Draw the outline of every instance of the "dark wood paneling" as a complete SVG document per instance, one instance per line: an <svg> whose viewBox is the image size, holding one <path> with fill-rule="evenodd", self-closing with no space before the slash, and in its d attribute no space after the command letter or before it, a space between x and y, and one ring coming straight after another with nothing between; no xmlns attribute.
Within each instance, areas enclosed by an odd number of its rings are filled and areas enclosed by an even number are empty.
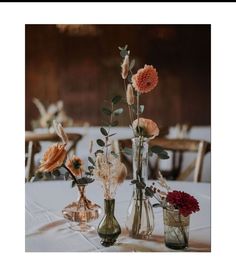
<svg viewBox="0 0 236 270"><path fill-rule="evenodd" d="M31 120L38 117L38 113L31 99L36 96L46 104L60 99L64 101L66 113L74 119L82 121L88 121L93 125L98 125L102 122L100 110L103 100L115 93L123 94L122 81L120 75L120 60L118 46L128 44L132 55L137 61L136 69L146 64L151 64L158 68L160 80L158 89L149 94L143 95L142 100L145 107L145 117L150 117L162 125L173 125L177 123L189 123L193 125L210 125L210 26L204 25L161 25L98 25L99 34L95 36L87 36L71 35L60 32L55 25L26 25L26 128L29 129ZM123 117L120 124L127 125L127 118Z"/></svg>

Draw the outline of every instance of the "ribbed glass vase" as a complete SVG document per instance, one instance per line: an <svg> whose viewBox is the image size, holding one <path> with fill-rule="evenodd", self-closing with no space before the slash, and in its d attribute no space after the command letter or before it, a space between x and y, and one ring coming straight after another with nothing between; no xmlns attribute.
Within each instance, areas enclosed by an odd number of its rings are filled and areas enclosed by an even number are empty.
<svg viewBox="0 0 236 270"><path fill-rule="evenodd" d="M154 229L154 215L152 206L148 198L145 194L145 190L137 185L134 185L133 193L130 204L128 210L126 225L130 237L135 238L147 239L152 233ZM142 183L146 184L148 179L148 139L143 137L137 137L132 139L133 165L133 179L138 180Z"/></svg>

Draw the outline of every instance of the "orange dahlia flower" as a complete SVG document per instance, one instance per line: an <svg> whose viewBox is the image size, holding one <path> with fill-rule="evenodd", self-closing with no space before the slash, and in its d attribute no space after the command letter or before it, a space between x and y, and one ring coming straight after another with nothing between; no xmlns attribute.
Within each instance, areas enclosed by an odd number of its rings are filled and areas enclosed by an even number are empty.
<svg viewBox="0 0 236 270"><path fill-rule="evenodd" d="M147 93L154 89L157 86L158 82L158 75L156 69L151 65L145 65L144 68L138 70L138 72L134 75L132 77L132 83L135 90L141 93Z"/></svg>
<svg viewBox="0 0 236 270"><path fill-rule="evenodd" d="M83 162L79 157L73 156L72 158L67 160L66 165L75 176L81 176L81 174L82 174L84 170L83 166Z"/></svg>
<svg viewBox="0 0 236 270"><path fill-rule="evenodd" d="M45 152L42 161L41 159L41 164L39 168L39 171L44 172L51 172L60 167L61 167L65 160L67 155L67 151L65 150L65 146L66 145L62 144L57 143L59 144L54 144L48 148L46 152Z"/></svg>
<svg viewBox="0 0 236 270"><path fill-rule="evenodd" d="M159 135L159 131L160 131L156 123L150 119L143 118L139 118L139 128L141 129L142 135L146 137L153 138ZM132 125L134 130L138 132L138 128L137 130L138 124L138 119L137 119L133 121Z"/></svg>

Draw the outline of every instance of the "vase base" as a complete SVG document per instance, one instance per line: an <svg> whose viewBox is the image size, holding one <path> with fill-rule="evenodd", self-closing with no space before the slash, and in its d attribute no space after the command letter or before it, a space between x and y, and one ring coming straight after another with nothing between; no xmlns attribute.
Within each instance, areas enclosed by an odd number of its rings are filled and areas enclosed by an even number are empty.
<svg viewBox="0 0 236 270"><path fill-rule="evenodd" d="M178 250L184 249L188 247L187 245L183 245L170 243L165 243L166 247L171 249Z"/></svg>
<svg viewBox="0 0 236 270"><path fill-rule="evenodd" d="M83 232L91 232L95 231L95 228L92 226L86 223L70 223L69 227L71 230Z"/></svg>
<svg viewBox="0 0 236 270"><path fill-rule="evenodd" d="M120 233L119 231L118 233L112 234L108 235L110 234L106 234L98 233L101 238L100 242L102 246L106 247L110 247L110 246L114 245Z"/></svg>
<svg viewBox="0 0 236 270"><path fill-rule="evenodd" d="M134 239L142 239L146 240L150 238L151 236L151 234L135 234L129 233L129 237L130 237Z"/></svg>

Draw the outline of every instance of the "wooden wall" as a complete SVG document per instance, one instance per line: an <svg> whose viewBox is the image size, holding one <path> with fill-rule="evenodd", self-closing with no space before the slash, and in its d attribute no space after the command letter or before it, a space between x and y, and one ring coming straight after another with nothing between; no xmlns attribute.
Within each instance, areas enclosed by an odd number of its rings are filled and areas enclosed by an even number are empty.
<svg viewBox="0 0 236 270"><path fill-rule="evenodd" d="M158 69L160 79L158 89L141 97L145 108L144 117L149 117L158 122L160 126L174 125L178 123L188 123L192 125L210 125L210 100L211 96L210 75L210 25L96 25L97 35L86 35L70 34L66 32L60 32L56 25L26 25L26 112L26 129L31 129L30 122L38 117L38 112L31 100L35 96L47 104L62 99L65 105L65 109L68 115L77 120L84 121L89 121L91 125L101 125L101 114L100 109L105 99L115 93L120 94L124 93L122 80L120 76L120 64L121 60L117 46L128 44L131 51L131 56L137 60L136 69L142 67L146 64L151 64ZM127 117L122 117L121 125L128 125Z"/></svg>

